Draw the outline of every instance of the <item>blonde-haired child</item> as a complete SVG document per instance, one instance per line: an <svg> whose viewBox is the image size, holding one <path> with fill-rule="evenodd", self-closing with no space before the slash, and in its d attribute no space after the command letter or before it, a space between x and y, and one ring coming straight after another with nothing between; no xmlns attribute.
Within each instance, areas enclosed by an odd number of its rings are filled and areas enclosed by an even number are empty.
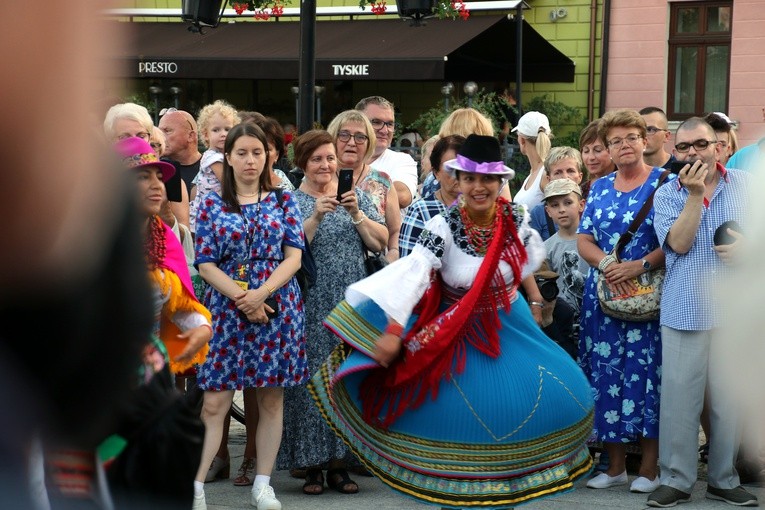
<svg viewBox="0 0 765 510"><path fill-rule="evenodd" d="M217 100L213 103L207 105L200 110L197 122L200 140L207 149L203 154L200 163L200 170L194 182L196 186L196 193L190 205L190 230L195 233L195 225L198 208L204 198L211 192L220 192L223 167L223 152L226 138L228 133L235 125L240 123L240 118L235 108L223 100Z"/></svg>

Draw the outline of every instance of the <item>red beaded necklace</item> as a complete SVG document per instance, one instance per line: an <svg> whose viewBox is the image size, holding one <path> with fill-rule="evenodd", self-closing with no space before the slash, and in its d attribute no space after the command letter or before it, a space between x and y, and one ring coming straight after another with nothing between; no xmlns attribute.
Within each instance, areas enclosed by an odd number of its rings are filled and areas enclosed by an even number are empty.
<svg viewBox="0 0 765 510"><path fill-rule="evenodd" d="M496 231L497 221L498 215L496 215L494 220L491 225L484 227L477 225L469 216L464 206L460 208L460 214L468 241L473 247L478 255L485 256Z"/></svg>
<svg viewBox="0 0 765 510"><path fill-rule="evenodd" d="M165 230L162 225L160 219L153 215L149 220L146 238L144 244L144 253L150 270L160 267L165 258L166 246Z"/></svg>

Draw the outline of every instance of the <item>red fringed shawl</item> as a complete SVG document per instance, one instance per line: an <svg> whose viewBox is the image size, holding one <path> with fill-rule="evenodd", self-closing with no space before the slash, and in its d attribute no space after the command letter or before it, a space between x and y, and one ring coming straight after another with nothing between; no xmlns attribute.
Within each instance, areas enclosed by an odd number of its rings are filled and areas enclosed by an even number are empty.
<svg viewBox="0 0 765 510"><path fill-rule="evenodd" d="M471 289L460 299L443 312L438 312L441 301L441 278L433 278L428 289L413 312L420 315L403 342L403 355L387 369L374 369L360 385L364 420L371 425L387 428L407 410L421 405L428 394L435 400L440 382L452 372L462 373L465 367L467 343L494 359L500 354L498 330L501 326L498 315L498 309L510 310L510 297L498 266L501 259L512 267L514 285L519 286L521 278L521 269L527 260L527 254L514 223L511 204L499 197L494 236Z"/></svg>

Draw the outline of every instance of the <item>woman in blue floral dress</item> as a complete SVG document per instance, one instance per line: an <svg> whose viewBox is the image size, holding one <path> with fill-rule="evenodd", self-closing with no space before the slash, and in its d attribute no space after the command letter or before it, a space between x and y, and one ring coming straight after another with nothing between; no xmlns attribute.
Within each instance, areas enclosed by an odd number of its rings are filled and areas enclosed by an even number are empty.
<svg viewBox="0 0 765 510"><path fill-rule="evenodd" d="M606 278L609 285L620 294L627 290L628 280L644 272L664 265L664 256L653 228L653 208L619 256L618 263L609 254L658 185L663 169L651 167L643 163L642 155L646 144L646 123L635 110L618 110L608 113L601 119L598 134L601 139L606 140L611 157L619 170L593 182L579 227L578 245L579 253L591 266L585 284L582 307L579 361L592 386L595 408L594 427L597 440L603 442L610 457L609 469L588 481L588 488L603 488L626 484L628 480L625 467L626 443L640 442L642 458L639 476L630 487L631 491L650 493L660 484L657 475L659 419L659 394L661 359L661 345L659 321L638 322L618 320L603 313L598 300L596 286L598 278Z"/></svg>
<svg viewBox="0 0 765 510"><path fill-rule="evenodd" d="M300 267L305 242L301 217L292 193L282 190L280 201L265 170L268 166L267 141L261 129L251 124L239 124L229 132L226 142L221 196L212 192L201 204L197 219L196 260L200 274L210 284L205 301L212 314L214 335L210 343L210 352L198 375L199 385L205 392L202 416L207 428L202 460L195 482L195 509L205 509L203 482L220 444L224 420L232 401L234 390L256 387L259 412L256 475L252 491L252 504L260 509L281 508L270 485L270 478L282 435L284 388L304 383L308 375L305 347L303 297L294 275Z"/></svg>

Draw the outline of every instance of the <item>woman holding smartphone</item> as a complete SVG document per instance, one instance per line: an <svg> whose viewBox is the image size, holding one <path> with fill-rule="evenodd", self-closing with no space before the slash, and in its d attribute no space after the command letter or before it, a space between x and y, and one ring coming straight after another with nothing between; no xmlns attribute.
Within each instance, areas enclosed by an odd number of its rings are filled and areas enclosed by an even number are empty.
<svg viewBox="0 0 765 510"><path fill-rule="evenodd" d="M294 144L295 165L304 171L305 179L295 194L304 218L305 233L317 266L317 281L309 292L305 303L307 343L306 347L310 373L315 372L339 342L321 323L324 318L342 297L346 287L366 276L362 248L362 244L377 252L385 246L388 234L382 218L369 195L357 187L342 194L338 202L337 158L333 136L322 130L312 130L301 135ZM323 492L325 479L328 486L342 493L356 493L359 487L348 476L344 460L349 453L348 449L323 420L307 388L301 386L287 390L285 401L285 438L278 464L278 469L307 469L306 480L303 488L304 494L317 495ZM327 469L326 479L321 469Z"/></svg>
<svg viewBox="0 0 765 510"><path fill-rule="evenodd" d="M347 110L337 115L330 123L327 129L334 141L339 168L353 168L354 184L370 195L380 214L384 219L388 232L388 239L381 252L387 249L386 258L389 262L399 258L398 242L401 225L401 215L397 195L390 176L371 167L367 162L374 152L376 137L374 129L365 115L357 110Z"/></svg>

